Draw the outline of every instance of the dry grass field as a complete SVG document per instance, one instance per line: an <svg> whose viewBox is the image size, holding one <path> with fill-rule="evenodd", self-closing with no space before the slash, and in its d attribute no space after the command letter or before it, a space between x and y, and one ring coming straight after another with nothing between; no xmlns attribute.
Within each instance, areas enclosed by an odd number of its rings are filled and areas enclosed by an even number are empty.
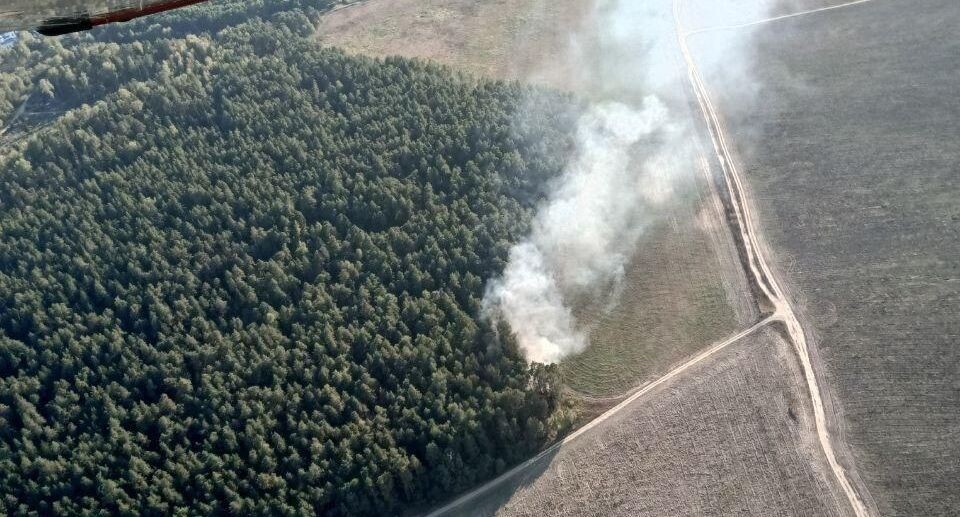
<svg viewBox="0 0 960 517"><path fill-rule="evenodd" d="M580 310L577 319L588 322L590 347L562 363L565 381L575 391L593 396L611 395L653 380L705 345L735 333L757 317L756 308L747 300L748 288L714 194L701 175L690 186L692 196L684 196L648 232L628 269L618 301L611 307L598 303Z"/></svg>
<svg viewBox="0 0 960 517"><path fill-rule="evenodd" d="M640 399L592 431L561 448L559 452L479 500L452 511L450 515L487 516L601 515L605 516L716 515L848 515L849 505L836 486L816 443L811 410L795 352L771 326L759 332L736 343Z"/></svg>
<svg viewBox="0 0 960 517"><path fill-rule="evenodd" d="M758 315L750 299L746 280L729 232L717 207L716 195L701 174L692 172L688 194L679 199L647 232L629 266L619 301L611 306L607 301L577 309L580 320L589 330L590 346L581 354L562 364L567 383L575 392L600 397L619 394L659 376L686 357L755 321ZM592 93L585 89L597 80L571 71L574 58L570 35L589 30L594 0L486 0L370 0L325 15L317 34L319 42L374 56L399 55L429 59L472 73L495 79L515 79L573 91L588 96Z"/></svg>
<svg viewBox="0 0 960 517"><path fill-rule="evenodd" d="M822 362L824 384L832 390L833 411L840 415L835 434L847 460L851 458L881 515L956 515L960 506L960 380L960 170L960 105L956 97L960 79L960 4L952 0L926 0L908 3L879 0L825 13L795 18L756 28L755 78L762 86L761 99L749 113L725 108L733 92L715 91L738 149L767 240ZM713 46L708 33L696 37L701 48ZM707 83L725 84L721 77Z"/></svg>
<svg viewBox="0 0 960 517"><path fill-rule="evenodd" d="M496 78L524 80L569 89L573 78L565 66L564 53L569 43L568 37L590 14L592 0L564 0L556 2L541 0L367 0L325 16L318 32L319 42L340 47L350 52L376 56L399 55L433 60L478 75Z"/></svg>

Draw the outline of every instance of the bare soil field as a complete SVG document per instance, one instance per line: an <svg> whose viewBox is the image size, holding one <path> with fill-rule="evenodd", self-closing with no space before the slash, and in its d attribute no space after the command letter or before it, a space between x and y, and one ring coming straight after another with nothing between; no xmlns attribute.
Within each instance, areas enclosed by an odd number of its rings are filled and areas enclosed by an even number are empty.
<svg viewBox="0 0 960 517"><path fill-rule="evenodd" d="M736 92L729 88L737 78L707 77L738 152L767 243L822 366L822 384L831 392L826 401L829 412L838 416L832 432L842 459L852 462L881 515L955 515L960 505L960 378L960 174L960 108L956 93L960 78L960 4L950 0L926 0L908 3L877 0L854 6L753 27L744 37L752 34L758 49L753 68L761 91L751 109L742 109ZM711 48L715 34L703 33L693 39L694 48Z"/></svg>
<svg viewBox="0 0 960 517"><path fill-rule="evenodd" d="M758 316L728 228L724 224L717 196L702 173L692 173L691 191L656 222L643 238L628 268L620 297L612 305L606 302L578 308L578 317L589 330L590 347L580 355L569 359L562 367L567 384L577 393L600 397L618 395L662 375L674 365L712 343L753 323ZM431 59L471 73L497 79L522 80L590 95L587 89L597 78L579 77L568 69L573 61L570 35L590 24L594 0L494 0L478 2L465 0L369 0L325 15L318 32L318 41L358 53L376 56L398 55Z"/></svg>
<svg viewBox="0 0 960 517"><path fill-rule="evenodd" d="M837 487L817 445L809 401L795 352L770 325L694 367L633 404L514 479L463 508L449 512L453 515L543 516L548 515L848 515L849 505Z"/></svg>

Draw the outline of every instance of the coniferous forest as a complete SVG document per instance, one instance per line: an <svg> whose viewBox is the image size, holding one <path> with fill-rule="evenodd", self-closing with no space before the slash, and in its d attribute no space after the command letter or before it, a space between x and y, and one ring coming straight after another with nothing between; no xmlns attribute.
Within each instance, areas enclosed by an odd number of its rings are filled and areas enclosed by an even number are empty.
<svg viewBox="0 0 960 517"><path fill-rule="evenodd" d="M506 328L496 328L480 311L485 281L502 271L510 245L522 237L546 183L559 172L570 145L570 97L513 84L481 81L419 61L351 57L312 41L314 17L325 6L302 1L213 4L94 33L49 41L25 34L13 48L0 51L5 122L21 101L58 111L16 139L7 134L0 155L0 514L91 514L386 515L424 506L491 477L555 439L569 420L554 367L526 364Z"/></svg>

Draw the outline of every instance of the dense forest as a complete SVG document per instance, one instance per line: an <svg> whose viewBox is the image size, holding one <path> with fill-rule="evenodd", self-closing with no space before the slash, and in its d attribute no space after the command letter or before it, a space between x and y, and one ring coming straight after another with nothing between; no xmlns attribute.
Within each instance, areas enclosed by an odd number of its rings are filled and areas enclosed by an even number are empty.
<svg viewBox="0 0 960 517"><path fill-rule="evenodd" d="M570 145L571 98L514 84L479 81L422 62L360 58L317 47L311 39L315 14L301 2L283 1L264 12L243 12L244 20L209 22L239 12L239 2L225 2L91 35L44 41L27 35L0 56L5 64L2 91L8 101L61 110L0 149L0 514L278 514L391 515L440 499L496 474L554 440L571 419L559 394L556 368L525 363L507 328L495 328L479 314L485 280L502 271L510 244L523 236L546 181L559 172ZM188 35L191 15L215 28Z"/></svg>
<svg viewBox="0 0 960 517"><path fill-rule="evenodd" d="M134 22L104 26L94 31L64 38L44 38L28 33L21 33L19 43L9 50L0 50L0 128L11 118L18 105L27 98L56 100L56 108L71 108L82 102L91 103L101 99L125 82L150 79L175 62L182 49L183 39L188 36L218 37L219 33L253 21L271 21L281 23L301 37L310 37L314 31L313 21L334 3L330 0L222 0L207 2L191 8L175 10L161 16L147 17ZM135 0L110 0L101 5L95 2L85 2L94 12L131 4ZM42 12L44 4L62 5L62 0L31 0L31 9Z"/></svg>

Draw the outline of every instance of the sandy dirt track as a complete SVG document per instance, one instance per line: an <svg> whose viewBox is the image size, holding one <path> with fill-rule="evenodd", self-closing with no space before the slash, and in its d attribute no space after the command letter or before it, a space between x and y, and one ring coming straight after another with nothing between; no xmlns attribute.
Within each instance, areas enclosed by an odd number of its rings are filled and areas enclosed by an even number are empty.
<svg viewBox="0 0 960 517"><path fill-rule="evenodd" d="M772 308L772 312L764 319L747 329L713 345L655 381L633 392L629 397L553 446L492 480L428 514L429 516L442 515L468 508L471 502L503 486L509 481L556 454L563 447L617 414L648 393L723 349L773 322L782 323L796 352L809 398L817 444L850 510L859 517L871 515L863 498L851 483L842 465L838 461L832 444L820 388L808 347L805 331L786 295L777 281L764 253L765 245L759 235L739 170L734 160L723 125L687 44L687 37L704 32L741 28L865 3L873 0L861 0L768 18L739 25L708 27L685 33L680 18L682 0L673 0L679 46L697 102L703 114L733 204L736 229L742 236L747 269L754 278L762 294Z"/></svg>
<svg viewBox="0 0 960 517"><path fill-rule="evenodd" d="M847 500L822 456L814 428L812 409L799 359L781 324L776 322L740 339L637 400L573 442L543 458L488 493L451 510L448 515L468 517L537 517L559 515L585 515L618 517L727 515L844 517L854 515Z"/></svg>
<svg viewBox="0 0 960 517"><path fill-rule="evenodd" d="M956 101L956 86L960 81L960 4L954 0L924 0L916 2L877 1L737 31L712 32L692 37L689 42L734 145L733 149L771 255L767 256L805 329L824 398L832 441L841 465L857 467L846 471L853 485L867 487L862 496L874 515L956 515L960 504L960 402L957 373L960 369L960 282L957 258L960 248L960 177L958 173L960 106ZM751 46L751 79L757 83L758 102L744 110L746 96L737 88L737 74L700 60L723 43ZM801 0L817 8L823 0Z"/></svg>
<svg viewBox="0 0 960 517"><path fill-rule="evenodd" d="M688 70L688 75L713 141L714 148L721 165L735 211L738 228L743 237L749 268L760 287L774 308L773 318L783 322L799 355L813 404L817 436L830 467L858 517L868 516L869 512L860 495L850 482L843 468L838 462L832 445L819 385L812 363L805 332L790 303L780 287L763 253L762 243L757 237L755 218L747 201L740 173L731 153L723 127L687 43L688 37L696 33L684 31L680 14L684 0L674 0L674 12L680 49ZM840 5L775 17L728 28L743 27L865 3L870 0L860 0ZM710 29L702 29L696 32L702 32Z"/></svg>
<svg viewBox="0 0 960 517"><path fill-rule="evenodd" d="M490 491L544 458L554 453L563 446L570 443L624 409L638 399L692 367L712 356L716 353L773 321L773 317L768 317L752 326L713 345L677 367L662 377L646 385L612 408L569 435L561 441L551 446L532 458L518 465L490 481L473 490L461 496L447 504L428 513L427 517L443 515Z"/></svg>

